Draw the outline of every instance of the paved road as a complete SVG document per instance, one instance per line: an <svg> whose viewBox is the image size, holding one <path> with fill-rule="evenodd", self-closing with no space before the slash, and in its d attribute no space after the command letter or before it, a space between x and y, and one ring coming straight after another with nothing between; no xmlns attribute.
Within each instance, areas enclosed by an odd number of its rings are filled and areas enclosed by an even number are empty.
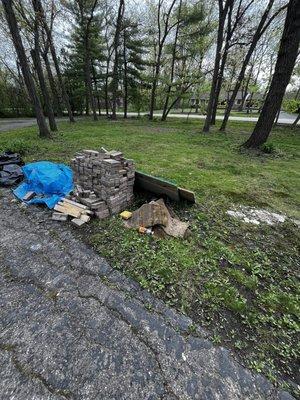
<svg viewBox="0 0 300 400"><path fill-rule="evenodd" d="M284 113L282 113L278 121L279 124L284 124L291 125L297 117L293 118L290 114ZM259 117L246 117L232 116L228 118L231 121L255 122L257 122L258 118ZM173 114L169 113L168 118L187 118L187 114ZM204 120L207 116L201 115L190 114L188 119L197 119ZM217 115L215 120L223 120L223 116L221 115ZM154 113L155 118L156 117L160 117L163 115L160 113ZM138 114L136 113L128 113L128 115L136 116ZM300 121L298 124L300 125Z"/></svg>
<svg viewBox="0 0 300 400"><path fill-rule="evenodd" d="M32 118L22 119L14 118L9 119L0 119L0 132L3 132L18 129L25 127L32 126L36 125L36 120ZM286 112L282 112L278 122L281 124L285 124L289 125L293 123L296 117L292 114L284 113ZM233 116L228 119L231 121L256 122L258 118L256 117L243 117ZM168 118L182 118L186 119L188 115L184 114L169 114ZM204 120L206 116L200 115L190 114L189 119L195 119ZM139 114L134 112L129 112L128 115L131 116L136 116ZM163 115L160 113L155 113L154 116L159 118ZM224 117L219 115L215 118L218 120L222 120ZM62 119L58 119L58 121L67 121L67 117ZM122 113L117 113L118 115L122 115ZM300 125L300 120L297 124ZM141 113L145 116L146 114Z"/></svg>
<svg viewBox="0 0 300 400"><path fill-rule="evenodd" d="M8 118L2 119L1 117L0 122L0 132L8 131L17 129L34 125L36 124L36 120L31 118L22 119L16 118Z"/></svg>
<svg viewBox="0 0 300 400"><path fill-rule="evenodd" d="M207 338L206 332L199 327L191 333L191 320L175 312L143 290L135 283L109 266L105 260L96 254L79 239L77 231L66 223L62 224L50 220L50 212L38 207L23 208L6 189L0 198L1 217L0 237L0 400L57 400L61 399L96 400L174 400L178 399L225 400L239 399L244 400L292 400L290 395L275 388L267 379L244 368L224 348L214 346Z"/></svg>
<svg viewBox="0 0 300 400"><path fill-rule="evenodd" d="M0 132L4 132L32 126L36 125L37 123L35 118L0 118ZM61 118L57 119L58 122L63 121L68 119L66 118Z"/></svg>

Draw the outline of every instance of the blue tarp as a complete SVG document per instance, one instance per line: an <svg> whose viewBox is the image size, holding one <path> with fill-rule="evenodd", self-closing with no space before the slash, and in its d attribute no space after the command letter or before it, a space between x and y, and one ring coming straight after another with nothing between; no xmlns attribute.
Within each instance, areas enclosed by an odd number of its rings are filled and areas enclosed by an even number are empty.
<svg viewBox="0 0 300 400"><path fill-rule="evenodd" d="M27 193L27 192L32 191L36 193L36 197L25 203L30 204L39 203L46 204L49 208L53 208L58 202L62 198L68 194L73 190L73 174L72 169L63 164L58 164L46 161L42 161L33 163L25 165L22 169L25 179L13 192L21 201Z"/></svg>

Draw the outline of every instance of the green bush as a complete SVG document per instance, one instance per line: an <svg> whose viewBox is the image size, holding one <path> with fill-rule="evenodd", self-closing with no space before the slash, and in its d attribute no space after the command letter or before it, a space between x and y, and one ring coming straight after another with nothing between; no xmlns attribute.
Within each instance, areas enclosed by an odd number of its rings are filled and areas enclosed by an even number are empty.
<svg viewBox="0 0 300 400"><path fill-rule="evenodd" d="M283 105L283 107L284 111L293 113L297 113L299 112L300 104L300 100L290 99L288 100L284 100Z"/></svg>

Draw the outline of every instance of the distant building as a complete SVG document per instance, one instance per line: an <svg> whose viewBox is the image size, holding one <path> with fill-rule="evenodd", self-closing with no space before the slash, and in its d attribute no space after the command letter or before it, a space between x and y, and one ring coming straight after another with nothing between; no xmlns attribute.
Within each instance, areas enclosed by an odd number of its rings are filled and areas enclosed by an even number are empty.
<svg viewBox="0 0 300 400"><path fill-rule="evenodd" d="M233 109L240 110L251 107L259 108L262 103L263 97L261 93L254 93L246 92L239 90L237 94L233 105ZM193 95L190 99L190 107L196 109L200 108L202 109L207 107L209 100L209 93L202 93L198 95ZM218 102L218 106L226 107L227 104L233 91L231 90L225 92L221 91Z"/></svg>

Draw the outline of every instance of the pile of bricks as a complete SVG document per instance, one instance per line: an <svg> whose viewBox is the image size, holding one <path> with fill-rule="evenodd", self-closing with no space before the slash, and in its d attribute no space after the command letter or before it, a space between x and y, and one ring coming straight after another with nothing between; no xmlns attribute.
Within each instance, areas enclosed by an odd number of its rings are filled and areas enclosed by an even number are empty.
<svg viewBox="0 0 300 400"><path fill-rule="evenodd" d="M122 153L117 151L113 151L109 152L105 151L83 150L82 152L76 153L75 157L71 160L71 164L74 174L74 180L76 184L75 194L78 201L87 206L94 212L97 217L101 219L120 212L126 209L133 199L133 189L135 173L135 167L133 161L125 159Z"/></svg>

